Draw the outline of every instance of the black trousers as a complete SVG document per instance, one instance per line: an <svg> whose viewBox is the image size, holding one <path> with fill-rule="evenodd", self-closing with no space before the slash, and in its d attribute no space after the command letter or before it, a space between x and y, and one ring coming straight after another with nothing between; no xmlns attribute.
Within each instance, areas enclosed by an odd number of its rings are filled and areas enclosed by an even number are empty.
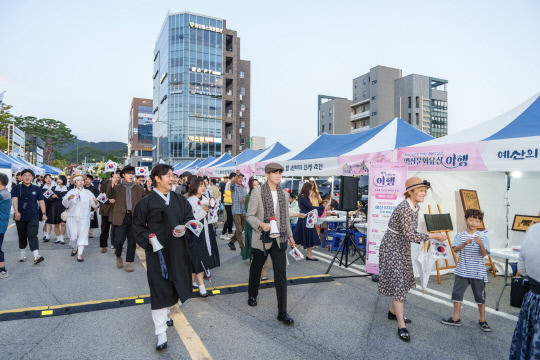
<svg viewBox="0 0 540 360"><path fill-rule="evenodd" d="M274 279L276 291L278 308L279 312L287 312L287 297L286 274L286 256L287 242L278 245L275 239L273 241L270 250L266 250L266 255L263 251L256 249L252 249L253 258L250 268L248 290L248 295L257 298L259 288L262 269L268 255L270 254L272 260L274 272Z"/></svg>
<svg viewBox="0 0 540 360"><path fill-rule="evenodd" d="M15 221L19 240L19 249L25 249L29 244L31 252L39 249L38 237L37 236L39 228L39 220L32 220L30 221Z"/></svg>
<svg viewBox="0 0 540 360"><path fill-rule="evenodd" d="M109 232L111 228L111 224L109 221L109 216L106 216L102 215L101 218L101 226L100 243L100 247L103 248L107 247L107 243L109 238ZM112 226L111 235L110 237L111 241L111 245L114 245L114 226Z"/></svg>
<svg viewBox="0 0 540 360"><path fill-rule="evenodd" d="M4 252L2 250L2 246L4 238L5 233L0 233L0 264L2 261L3 263L5 259L4 258Z"/></svg>
<svg viewBox="0 0 540 360"><path fill-rule="evenodd" d="M127 236L127 241L126 262L133 262L135 257L136 245L135 239L132 227L132 213L126 213L123 221L122 225L118 226L113 225L114 237L115 253L117 257L122 257L122 248Z"/></svg>
<svg viewBox="0 0 540 360"><path fill-rule="evenodd" d="M223 227L222 234L223 235L227 234L232 234L233 232L232 230L233 222L232 205L224 205L227 217L226 216L226 221Z"/></svg>

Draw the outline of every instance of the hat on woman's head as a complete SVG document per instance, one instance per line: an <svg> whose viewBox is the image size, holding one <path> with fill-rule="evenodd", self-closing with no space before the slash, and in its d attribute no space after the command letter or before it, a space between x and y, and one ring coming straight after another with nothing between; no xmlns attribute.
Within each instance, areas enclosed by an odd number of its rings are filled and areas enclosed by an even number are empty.
<svg viewBox="0 0 540 360"><path fill-rule="evenodd" d="M419 177L412 177L408 179L407 178L405 185L406 189L404 195L406 195L408 191L413 190L420 187L425 187L430 188L430 182L426 180L423 180Z"/></svg>

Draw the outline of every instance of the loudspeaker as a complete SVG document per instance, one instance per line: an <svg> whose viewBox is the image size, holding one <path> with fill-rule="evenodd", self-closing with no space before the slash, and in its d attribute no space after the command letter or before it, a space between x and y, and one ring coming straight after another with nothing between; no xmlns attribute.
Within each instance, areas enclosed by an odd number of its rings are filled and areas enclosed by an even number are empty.
<svg viewBox="0 0 540 360"><path fill-rule="evenodd" d="M340 176L340 183L339 206L339 210L346 211L350 211L357 210L358 206L358 178L350 176Z"/></svg>

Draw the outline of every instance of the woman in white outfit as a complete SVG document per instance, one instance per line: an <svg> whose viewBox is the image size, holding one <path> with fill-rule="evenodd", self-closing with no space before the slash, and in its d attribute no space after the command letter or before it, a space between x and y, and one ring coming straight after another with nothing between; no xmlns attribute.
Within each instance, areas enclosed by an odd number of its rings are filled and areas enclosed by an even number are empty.
<svg viewBox="0 0 540 360"><path fill-rule="evenodd" d="M98 208L98 201L90 191L84 188L84 180L85 176L79 175L75 175L70 181L76 186L64 196L62 203L68 211L67 222L67 229L70 239L70 244L73 248L71 255L73 256L77 255L77 262L84 262L82 257L84 246L88 245L88 236L89 232L91 208Z"/></svg>

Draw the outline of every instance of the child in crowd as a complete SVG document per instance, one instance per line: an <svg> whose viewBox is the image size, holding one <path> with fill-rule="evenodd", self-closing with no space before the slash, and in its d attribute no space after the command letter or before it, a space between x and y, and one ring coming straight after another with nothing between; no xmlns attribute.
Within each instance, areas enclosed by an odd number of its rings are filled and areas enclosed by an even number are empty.
<svg viewBox="0 0 540 360"><path fill-rule="evenodd" d="M452 293L452 300L454 303L454 313L452 317L442 320L443 324L455 326L461 326L460 313L464 292L470 284L476 301L480 314L479 325L482 331L490 333L491 329L485 320L485 285L488 281L486 268L484 258L489 252L489 244L488 239L484 232L478 230L483 220L484 215L482 211L475 209L468 209L465 213L465 217L467 230L456 234L453 245L454 252L460 252L459 261L454 272L455 276L455 280Z"/></svg>

